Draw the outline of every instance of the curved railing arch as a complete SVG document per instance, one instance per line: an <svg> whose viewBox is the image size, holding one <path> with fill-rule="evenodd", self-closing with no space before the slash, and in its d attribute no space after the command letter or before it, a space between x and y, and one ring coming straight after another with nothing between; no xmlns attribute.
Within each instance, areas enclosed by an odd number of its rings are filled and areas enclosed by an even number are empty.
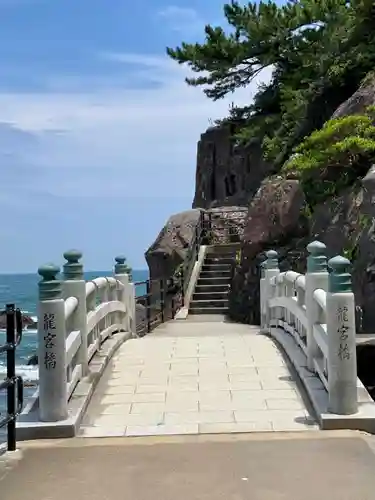
<svg viewBox="0 0 375 500"><path fill-rule="evenodd" d="M80 302L76 296L67 297L64 301L66 344L67 390L67 395L69 399L79 381L86 372L84 364L88 364L106 339L116 332L126 331L129 326L127 319L130 315L129 304L122 299L127 296L126 291L126 285L114 277L99 277L85 283L85 300L86 328L77 329L77 316L82 313L80 309ZM87 359L83 360L79 358L80 349L85 342L83 351L87 351Z"/></svg>
<svg viewBox="0 0 375 500"><path fill-rule="evenodd" d="M305 357L307 369L319 377L328 395L330 412L338 414L355 414L358 410L356 351L355 306L354 295L351 288L350 262L345 258L338 256L330 260L327 267L326 248L323 243L314 242L307 246L310 255L307 262L307 271L305 275L292 271L280 272L276 251L267 251L267 259L262 265L262 273L260 283L260 297L261 327L264 332L273 333L275 329L290 335L301 350Z"/></svg>
<svg viewBox="0 0 375 500"><path fill-rule="evenodd" d="M286 271L270 279L271 295L269 299L268 305L270 309L270 326L282 328L291 335L307 357L308 355L308 335L309 321L307 313L306 294L306 276L292 271ZM312 326L312 336L317 349L314 350L312 362L312 367L315 372L320 378L327 391L328 389L328 344L326 318L326 291L322 289L316 289L313 293L311 307L315 308L315 312L316 320Z"/></svg>
<svg viewBox="0 0 375 500"><path fill-rule="evenodd" d="M81 254L74 250L63 255L68 261L64 266L64 281L56 279L60 268L50 265L38 269L42 279L39 284L40 295L38 319L39 402L39 414L42 421L59 421L68 418L68 402L81 379L90 373L89 364L106 340L116 333L128 332L128 338L135 335L135 291L133 283L129 283L128 271L121 259L117 257L114 276L101 277L85 282L82 265L79 261Z"/></svg>

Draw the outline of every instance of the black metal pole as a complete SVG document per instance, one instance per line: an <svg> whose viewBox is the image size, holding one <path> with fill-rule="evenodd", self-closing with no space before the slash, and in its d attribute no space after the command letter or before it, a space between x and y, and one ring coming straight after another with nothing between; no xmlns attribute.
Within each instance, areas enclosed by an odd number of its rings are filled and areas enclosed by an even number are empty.
<svg viewBox="0 0 375 500"><path fill-rule="evenodd" d="M7 438L9 451L16 451L16 388L15 383L16 379L15 364L15 345L16 341L15 336L15 304L6 304L6 341L8 346L7 353L7 377L9 384L7 390L7 412L10 419L7 426L8 435Z"/></svg>
<svg viewBox="0 0 375 500"><path fill-rule="evenodd" d="M161 315L161 322L163 323L165 319L165 310L164 312L165 307L164 290L164 281L163 279L159 281L160 291L160 297Z"/></svg>
<svg viewBox="0 0 375 500"><path fill-rule="evenodd" d="M184 307L184 285L185 287L184 278L184 269L183 267L180 279L181 293L181 306Z"/></svg>
<svg viewBox="0 0 375 500"><path fill-rule="evenodd" d="M214 243L213 239L212 222L212 213L210 212L209 211L208 216L207 225L208 245L212 245Z"/></svg>
<svg viewBox="0 0 375 500"><path fill-rule="evenodd" d="M174 306L175 298L174 293L171 297L171 319L174 319Z"/></svg>
<svg viewBox="0 0 375 500"><path fill-rule="evenodd" d="M195 242L194 240L195 248L195 260L198 261L199 247L199 223L198 223L195 228Z"/></svg>
<svg viewBox="0 0 375 500"><path fill-rule="evenodd" d="M146 283L146 290L147 294L146 301L146 310L147 328L147 332L150 333L151 329L151 293L150 280L147 280Z"/></svg>

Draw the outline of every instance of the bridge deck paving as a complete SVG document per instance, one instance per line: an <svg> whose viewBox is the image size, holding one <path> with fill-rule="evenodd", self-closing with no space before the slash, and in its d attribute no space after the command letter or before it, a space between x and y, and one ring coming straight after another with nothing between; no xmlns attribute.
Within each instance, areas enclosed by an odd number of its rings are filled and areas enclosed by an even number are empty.
<svg viewBox="0 0 375 500"><path fill-rule="evenodd" d="M175 321L164 324L148 336L128 341L121 346L100 381L82 423L80 435L85 437L165 435L172 434L225 433L271 431L318 430L317 424L301 395L296 376L291 370L278 347L271 339L259 333L259 328L222 321L211 322L207 321L195 321Z"/></svg>

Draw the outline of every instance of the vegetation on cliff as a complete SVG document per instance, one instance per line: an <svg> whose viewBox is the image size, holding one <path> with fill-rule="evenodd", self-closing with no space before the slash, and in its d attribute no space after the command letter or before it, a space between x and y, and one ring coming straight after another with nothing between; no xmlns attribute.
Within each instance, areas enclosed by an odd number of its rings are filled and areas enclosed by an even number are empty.
<svg viewBox="0 0 375 500"><path fill-rule="evenodd" d="M291 171L301 180L310 208L329 197L337 194L344 188L354 183L359 177L363 177L366 173L370 164L375 160L375 126L373 125L375 116L375 106L369 106L364 115L353 115L332 119L326 122L321 129L315 131L295 148L295 154L284 164L283 171L287 172Z"/></svg>
<svg viewBox="0 0 375 500"><path fill-rule="evenodd" d="M367 73L375 68L375 8L372 0L306 0L291 1L281 6L272 1L242 5L235 1L223 6L228 29L206 25L204 43L188 44L183 42L180 47L167 49L168 55L181 64L187 63L198 76L186 79L189 85L204 87L204 91L209 98L216 100L241 87L246 87L263 71L271 73L270 81L261 86L252 104L243 108L232 107L226 120L242 123L238 138L242 141L261 141L265 157L274 163L276 167L281 167L304 139L315 130L323 129L303 142L298 152L304 157L296 161L301 169L326 162L340 162L349 149L355 162L358 148L362 151L371 152L373 136L361 135L356 140L358 126L361 133L371 129L368 115L357 120L331 121L323 127L337 107L355 91ZM335 130L341 138L319 156L315 155L308 163L307 151L317 149L335 136ZM348 127L351 131L351 139L343 136Z"/></svg>

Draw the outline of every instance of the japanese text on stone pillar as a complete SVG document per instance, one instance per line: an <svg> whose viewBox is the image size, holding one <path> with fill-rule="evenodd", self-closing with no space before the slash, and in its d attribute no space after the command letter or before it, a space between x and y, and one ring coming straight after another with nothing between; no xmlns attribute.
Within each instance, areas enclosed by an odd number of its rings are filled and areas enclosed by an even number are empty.
<svg viewBox="0 0 375 500"><path fill-rule="evenodd" d="M349 346L347 342L349 337L348 333L349 329L348 306L338 307L337 312L338 330L340 342L338 352L338 356L340 360L350 360L350 353Z"/></svg>
<svg viewBox="0 0 375 500"><path fill-rule="evenodd" d="M44 360L44 365L47 370L54 370L56 366L56 360L55 343L56 333L53 332L56 330L56 326L55 315L52 313L45 313L43 319L44 323L43 328L44 334L44 345L45 349Z"/></svg>

